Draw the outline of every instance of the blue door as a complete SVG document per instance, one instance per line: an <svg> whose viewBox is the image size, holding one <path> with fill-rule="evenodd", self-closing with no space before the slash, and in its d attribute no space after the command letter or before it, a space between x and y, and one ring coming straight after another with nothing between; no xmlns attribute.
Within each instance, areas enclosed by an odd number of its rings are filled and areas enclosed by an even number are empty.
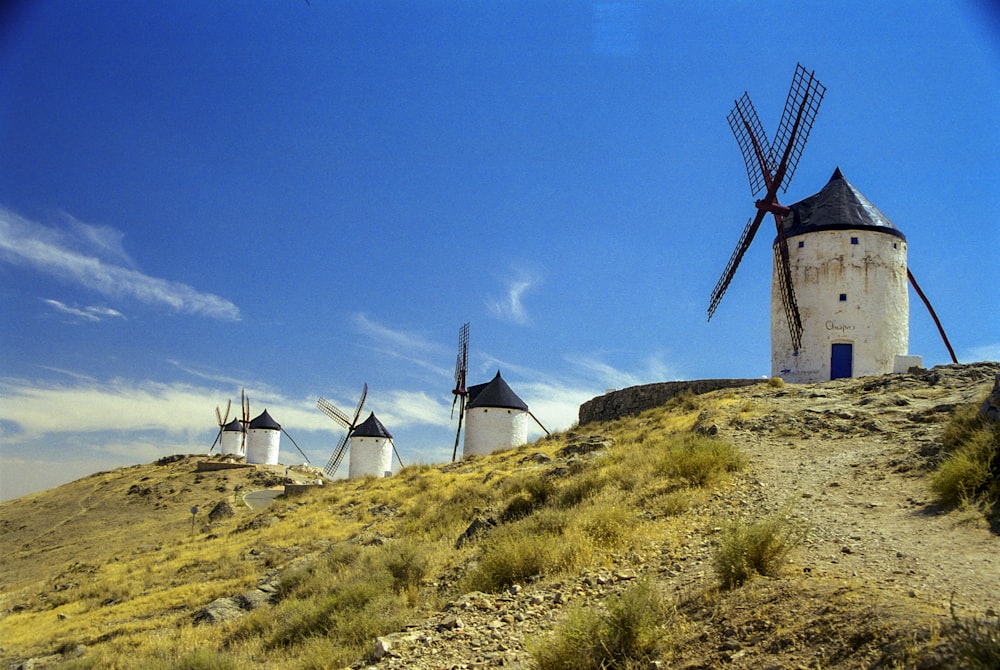
<svg viewBox="0 0 1000 670"><path fill-rule="evenodd" d="M853 345L850 343L832 343L831 364L831 379L846 378L852 377L853 363Z"/></svg>

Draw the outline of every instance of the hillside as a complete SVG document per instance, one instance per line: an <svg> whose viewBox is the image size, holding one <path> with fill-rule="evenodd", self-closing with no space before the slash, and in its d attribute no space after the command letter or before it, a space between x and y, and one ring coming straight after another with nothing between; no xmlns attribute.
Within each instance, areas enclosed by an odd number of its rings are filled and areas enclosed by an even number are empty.
<svg viewBox="0 0 1000 670"><path fill-rule="evenodd" d="M533 651L587 611L612 611L628 594L651 588L667 613L652 657L663 668L954 667L955 631L996 617L1000 541L976 509L941 510L929 492L927 473L939 456L940 434L956 407L983 399L1000 364L980 363L888 376L805 385L762 384L679 398L644 414L586 426L503 454L442 466L411 466L392 479L340 481L258 511L242 506L238 493L275 484L284 474L247 469L197 473L195 456L99 473L62 487L0 504L0 656L6 667L85 667L363 667L394 668L533 667ZM757 576L738 588L722 589L714 566L726 533L742 524L777 517L795 531L792 549L773 576ZM223 500L234 504L232 516L209 521L206 513Z"/></svg>

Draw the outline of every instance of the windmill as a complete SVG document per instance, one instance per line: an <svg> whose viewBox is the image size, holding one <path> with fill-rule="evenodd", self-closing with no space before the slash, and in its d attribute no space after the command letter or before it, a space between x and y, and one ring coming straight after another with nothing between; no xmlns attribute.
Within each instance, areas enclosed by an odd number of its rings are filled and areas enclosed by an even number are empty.
<svg viewBox="0 0 1000 670"><path fill-rule="evenodd" d="M328 477L333 478L346 452L352 434L357 426L368 391L367 383L365 383L353 417L350 417L323 397L318 398L317 407L324 413L347 430L346 434L341 438L323 470Z"/></svg>
<svg viewBox="0 0 1000 670"><path fill-rule="evenodd" d="M242 455L246 455L246 449L247 431L251 420L250 417L250 401L244 389L241 389L241 409L242 417L239 419L242 426L242 430L240 452Z"/></svg>
<svg viewBox="0 0 1000 670"><path fill-rule="evenodd" d="M469 323L467 322L459 329L458 350L455 372L455 387L453 391L452 417L454 417L455 405L459 404L458 426L454 443L452 461L455 461L460 437L468 392L466 386L468 363Z"/></svg>
<svg viewBox="0 0 1000 670"><path fill-rule="evenodd" d="M225 427L228 422L229 414L231 407L231 398L227 402L227 407L224 414L220 411L219 405L215 409L215 411L219 428L218 432L210 448L209 454L213 451L216 445L220 443L223 433Z"/></svg>
<svg viewBox="0 0 1000 670"><path fill-rule="evenodd" d="M727 119L743 154L752 196L765 191L764 197L755 201L757 214L749 220L723 273L711 294L707 318L712 317L765 216L770 212L775 220L777 232L775 271L793 348L796 354L801 345L803 326L796 300L789 260L788 244L784 234L783 218L791 211L777 202L778 190L786 191L797 166L826 89L811 73L798 63L795 71L774 141L769 142L747 93L737 100Z"/></svg>

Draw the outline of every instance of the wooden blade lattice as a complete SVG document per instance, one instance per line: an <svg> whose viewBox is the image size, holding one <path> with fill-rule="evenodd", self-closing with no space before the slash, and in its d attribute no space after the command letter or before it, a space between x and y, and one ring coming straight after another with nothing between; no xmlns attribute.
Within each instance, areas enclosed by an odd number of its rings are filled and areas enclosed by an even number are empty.
<svg viewBox="0 0 1000 670"><path fill-rule="evenodd" d="M764 173L773 174L774 170L773 166L761 161L769 161L771 148L759 119L747 93L745 91L743 96L734 102L734 107L727 116L727 120L736 139L743 155L752 197L756 195L765 187Z"/></svg>
<svg viewBox="0 0 1000 670"><path fill-rule="evenodd" d="M788 325L793 351L797 353L801 346L803 327L794 291L794 284L791 272L787 239L784 234L783 224L780 217L776 216L778 233L777 248L775 255L775 272L778 276L779 289Z"/></svg>
<svg viewBox="0 0 1000 670"><path fill-rule="evenodd" d="M728 287L742 258L749 246L765 215L764 211L760 210L754 218L748 220L739 241L711 295L708 311L708 318L710 321Z"/></svg>
<svg viewBox="0 0 1000 670"><path fill-rule="evenodd" d="M318 398L317 407L329 417L347 429L346 433L339 441L323 470L329 478L333 478L347 451L350 439L357 424L365 402L368 390L367 382L365 383L353 417L349 417L344 412L322 397Z"/></svg>
<svg viewBox="0 0 1000 670"><path fill-rule="evenodd" d="M742 153L752 194L756 195L766 186L766 195L755 203L759 212L747 224L737 245L711 295L708 316L710 320L755 235L766 211L773 214L777 229L774 268L794 350L797 354L801 344L803 328L794 290L787 241L784 234L783 217L789 210L779 205L776 197L779 190L786 191L796 168L826 90L810 71L797 64L777 132L772 142L769 142L750 99L746 92L735 103L727 118Z"/></svg>
<svg viewBox="0 0 1000 670"><path fill-rule="evenodd" d="M784 152L787 147L791 146L785 164L784 178L781 187L785 193L795 171L824 95L826 88L815 77L813 72L808 72L801 64L797 64L796 70L791 84L777 133L771 146L770 159L773 174L777 172L779 152Z"/></svg>
<svg viewBox="0 0 1000 670"><path fill-rule="evenodd" d="M340 465L346 452L349 438L351 433L349 432L342 437L323 470L326 475L332 479Z"/></svg>

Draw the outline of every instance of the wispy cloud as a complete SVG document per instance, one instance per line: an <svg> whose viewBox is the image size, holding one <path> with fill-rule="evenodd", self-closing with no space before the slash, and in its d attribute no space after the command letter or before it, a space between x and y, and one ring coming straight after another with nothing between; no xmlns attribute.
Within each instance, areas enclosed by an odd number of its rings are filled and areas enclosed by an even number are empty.
<svg viewBox="0 0 1000 670"><path fill-rule="evenodd" d="M396 390L386 394L385 411L378 411L379 418L388 426L406 426L415 424L446 427L451 425L450 412L450 405L423 392Z"/></svg>
<svg viewBox="0 0 1000 670"><path fill-rule="evenodd" d="M24 218L4 208L0 208L0 260L15 265L25 266L108 297L128 297L150 305L164 306L174 311L223 320L237 321L241 316L235 304L219 296L201 292L185 284L147 275L136 269L122 246L122 234L110 227L89 225L69 217L65 229L51 228Z"/></svg>
<svg viewBox="0 0 1000 670"><path fill-rule="evenodd" d="M421 335L403 330L394 329L372 320L364 313L357 313L351 318L356 329L368 338L371 347L380 353L407 361L438 375L451 376L452 371L437 362L447 360L446 350L440 345L430 341Z"/></svg>
<svg viewBox="0 0 1000 670"><path fill-rule="evenodd" d="M111 308L96 306L89 306L82 308L71 307L60 301L53 299L43 299L43 302L59 312L76 318L80 320L95 322L99 322L109 318L125 318L123 314L117 310Z"/></svg>
<svg viewBox="0 0 1000 670"><path fill-rule="evenodd" d="M970 362L987 361L1000 361L1000 343L995 344L990 344L974 347L970 349L967 356L963 356L962 360Z"/></svg>
<svg viewBox="0 0 1000 670"><path fill-rule="evenodd" d="M538 283L537 277L521 269L515 277L506 281L504 294L499 297L494 296L487 299L487 308L497 319L522 325L530 320L524 304L524 295Z"/></svg>
<svg viewBox="0 0 1000 670"><path fill-rule="evenodd" d="M588 355L568 356L567 359L581 375L598 383L607 388L623 388L637 385L678 379L676 371L670 366L664 362L659 354L650 355L635 369L629 370L618 368L606 362L597 353Z"/></svg>

